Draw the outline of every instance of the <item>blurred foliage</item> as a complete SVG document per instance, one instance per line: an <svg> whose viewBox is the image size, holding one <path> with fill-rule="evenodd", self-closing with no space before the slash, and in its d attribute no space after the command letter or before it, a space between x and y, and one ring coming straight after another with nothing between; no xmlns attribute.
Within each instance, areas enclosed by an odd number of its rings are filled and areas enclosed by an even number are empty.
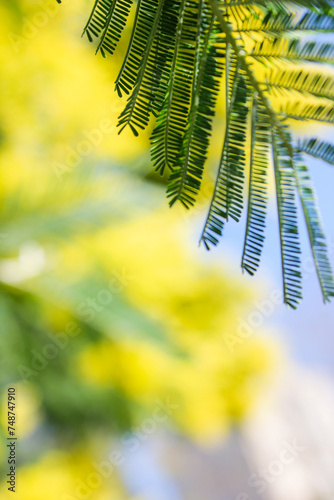
<svg viewBox="0 0 334 500"><path fill-rule="evenodd" d="M58 9L38 31L15 51L12 34L20 37L41 7L24 0L0 6L2 59L0 81L2 100L0 110L2 140L0 149L1 195L0 311L3 332L0 337L3 443L7 432L4 411L8 384L17 388L18 434L20 438L19 500L58 500L74 491L94 469L92 461L108 452L109 443L130 430L135 431L159 404L170 400L176 407L165 423L188 437L211 442L225 433L247 413L275 358L273 346L254 335L232 351L224 337L236 329L237 319L245 313L256 294L201 258L186 231L186 220L160 206L161 185L148 179L144 152L145 138L129 148L126 133L116 143L114 130L86 155L82 155L70 171L58 171L70 147L72 153L86 137L83 131L98 129L102 119L115 123L117 112L105 109L113 67L92 60L89 49L77 39L78 27L82 24L80 3L68 2L66 16ZM92 500L102 500L125 497L118 476L114 475L90 492ZM7 456L1 452L0 460L6 465Z"/></svg>

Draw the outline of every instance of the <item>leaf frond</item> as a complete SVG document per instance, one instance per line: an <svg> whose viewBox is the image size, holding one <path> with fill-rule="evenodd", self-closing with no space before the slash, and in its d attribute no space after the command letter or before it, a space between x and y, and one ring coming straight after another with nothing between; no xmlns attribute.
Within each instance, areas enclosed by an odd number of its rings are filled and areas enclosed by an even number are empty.
<svg viewBox="0 0 334 500"><path fill-rule="evenodd" d="M304 103L300 101L292 103L288 103L287 105L281 107L281 115L283 119L289 118L290 119L304 121L310 120L325 123L334 123L334 108L332 104L326 105L320 104L322 105Z"/></svg>
<svg viewBox="0 0 334 500"><path fill-rule="evenodd" d="M309 139L299 140L296 148L297 152L302 152L314 157L325 161L330 164L334 165L334 145L330 143L323 141L318 140L320 139L314 138Z"/></svg>
<svg viewBox="0 0 334 500"><path fill-rule="evenodd" d="M248 206L246 228L244 246L241 267L252 275L257 269L259 264L265 237L265 225L268 197L267 189L268 175L271 141L271 125L270 120L262 104L258 100L257 94L254 94L252 111L251 134L250 169L249 178Z"/></svg>
<svg viewBox="0 0 334 500"><path fill-rule="evenodd" d="M154 1L150 0L151 9L145 11L150 27L150 35L145 45L145 49L139 67L135 85L132 93L127 101L127 105L120 115L117 126L121 127L119 133L128 125L134 134L138 136L138 128L143 129L147 126L149 121L151 112L155 112L161 108L162 104L162 96L164 96L164 90L167 85L167 81L165 65L170 61L169 44L173 44L176 28L177 18L173 0L168 0L160 1L157 5ZM169 18L168 24L165 21L165 17Z"/></svg>
<svg viewBox="0 0 334 500"><path fill-rule="evenodd" d="M216 180L214 191L205 224L202 233L201 240L209 250L210 245L217 245L219 236L221 236L224 223L230 215L235 221L240 219L243 202L243 194L242 194L244 178L245 154L247 119L248 108L247 106L248 92L245 75L238 70L236 76L233 80L233 85L226 125L226 128L221 157ZM229 82L227 82L227 93L229 90Z"/></svg>
<svg viewBox="0 0 334 500"><path fill-rule="evenodd" d="M218 51L216 44L216 35L214 31L214 17L211 13L206 19L203 15L203 30L204 38L199 48L201 55L192 103L188 119L188 123L179 154L176 159L175 168L170 176L167 194L170 199L170 207L178 200L187 208L195 203L195 198L200 188L203 170L212 129L212 120L215 113L215 109L219 88L219 79L221 75L221 66L219 62Z"/></svg>
<svg viewBox="0 0 334 500"><path fill-rule="evenodd" d="M146 42L146 37L149 36L152 18L146 18L145 14L141 14L143 10L145 13L145 0L138 0L136 10L135 16L130 39L126 54L123 60L123 62L115 83L115 89L120 97L122 97L123 93L128 94L135 84L140 65L141 58L145 50Z"/></svg>
<svg viewBox="0 0 334 500"><path fill-rule="evenodd" d="M303 94L307 93L316 97L334 100L334 76L328 76L321 73L316 73L312 71L302 70L286 70L284 71L272 71L269 76L266 83L271 89L275 89L279 91L294 91Z"/></svg>
<svg viewBox="0 0 334 500"><path fill-rule="evenodd" d="M329 301L334 295L334 283L332 270L328 255L327 247L320 214L317 201L308 170L303 161L301 153L296 152L294 159L297 181L298 189L302 205L307 227L311 247L324 302Z"/></svg>
<svg viewBox="0 0 334 500"><path fill-rule="evenodd" d="M246 229L241 267L252 275L257 270L264 244L267 203L267 181L270 146L272 147L279 223L284 296L284 302L295 308L301 298L301 272L296 197L299 192L324 301L333 297L333 281L314 193L302 156L303 152L334 165L334 145L318 139L300 140L294 147L287 124L295 120L314 121L333 124L334 120L334 78L332 68L334 61L334 1L329 0L137 0L127 51L115 83L115 89L121 97L127 95L126 106L119 118L119 132L128 126L135 135L147 126L152 116L157 120L151 136L151 155L155 170L163 174L167 168L171 173L167 190L170 206L179 201L187 208L194 204L200 190L211 137L213 120L220 86L225 93L225 127L223 131L221 155L211 201L201 238L206 248L216 245L228 219L239 221L244 205L244 184L247 144L250 139L250 164ZM90 16L83 32L89 40L98 39L97 51L105 56L114 52L129 17L133 0L95 0Z"/></svg>
<svg viewBox="0 0 334 500"><path fill-rule="evenodd" d="M118 43L127 20L132 4L132 0L96 0L90 16L82 34L86 34L89 41L93 41L93 36L98 37L99 41L97 46L96 53L100 51L104 58L107 53L113 54Z"/></svg>
<svg viewBox="0 0 334 500"><path fill-rule="evenodd" d="M283 280L284 298L284 302L293 308L296 308L302 297L301 268L300 254L301 252L299 239L298 228L297 207L295 194L296 190L296 183L291 156L285 145L275 130L272 130L272 144L275 178L280 235L281 257Z"/></svg>
<svg viewBox="0 0 334 500"><path fill-rule="evenodd" d="M268 60L269 61L275 59L283 59L292 62L304 62L327 63L334 64L334 43L317 41L310 41L304 42L298 39L293 39L291 40L279 37L275 37L274 39L266 40L257 43L253 49L250 55L261 62Z"/></svg>
<svg viewBox="0 0 334 500"><path fill-rule="evenodd" d="M330 0L314 0L310 1L306 0L294 0L287 2L283 0L231 0L225 3L230 7L232 6L236 7L241 6L255 6L264 7L270 12L277 14L281 12L285 12L288 10L294 10L301 7L306 8L310 10L319 14L333 15L334 9L333 2Z"/></svg>
<svg viewBox="0 0 334 500"><path fill-rule="evenodd" d="M238 31L245 33L250 32L258 32L262 34L281 34L294 33L302 31L311 32L328 32L330 33L334 31L334 19L332 16L320 14L316 12L308 11L304 12L301 17L293 13L284 11L279 13L270 12L264 12L263 15L255 14L245 16L237 27Z"/></svg>
<svg viewBox="0 0 334 500"><path fill-rule="evenodd" d="M175 49L173 55L171 63L170 74L165 98L163 106L157 118L157 124L151 136L151 155L155 169L163 174L166 167L172 171L181 148L183 135L187 125L187 121L192 93L193 70L195 65L196 49L196 39L197 15L198 5L192 2L186 0L182 0L176 33Z"/></svg>

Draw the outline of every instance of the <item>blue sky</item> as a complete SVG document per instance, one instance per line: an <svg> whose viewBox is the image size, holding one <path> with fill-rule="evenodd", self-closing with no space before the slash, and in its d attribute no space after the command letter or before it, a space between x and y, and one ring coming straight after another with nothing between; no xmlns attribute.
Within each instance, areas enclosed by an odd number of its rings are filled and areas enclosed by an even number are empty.
<svg viewBox="0 0 334 500"><path fill-rule="evenodd" d="M284 305L278 306L273 314L266 320L264 327L272 328L284 341L293 359L305 365L314 367L330 373L334 378L334 302L324 305L315 269L304 279L303 301L295 312ZM266 240L260 268L254 277L249 277L246 272L242 278L248 286L264 286L263 293L263 300L267 297L271 290L275 288L282 288L282 280L276 204L272 201L269 208L266 235ZM324 225L328 241L332 241L333 248L330 257L334 269L334 167L322 161L306 156L307 161L318 197ZM223 267L228 267L232 274L240 278L241 274L240 264L245 226L245 212L240 223L228 223L219 247L210 252L208 258L223 263ZM305 222L300 212L300 229L303 254L302 260L312 258ZM202 226L196 226L194 234L197 239ZM324 132L323 137L331 138L329 134ZM201 222L205 219L203 215Z"/></svg>

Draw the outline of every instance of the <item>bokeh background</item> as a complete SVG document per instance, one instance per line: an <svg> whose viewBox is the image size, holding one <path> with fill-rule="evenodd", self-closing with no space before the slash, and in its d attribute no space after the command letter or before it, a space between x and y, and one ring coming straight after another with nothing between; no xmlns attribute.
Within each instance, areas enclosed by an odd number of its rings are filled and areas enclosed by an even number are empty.
<svg viewBox="0 0 334 500"><path fill-rule="evenodd" d="M189 213L178 207L170 210L164 196L165 180L152 173L148 150L149 131L136 139L126 130L118 137L115 125L123 104L114 93L113 86L123 47L113 58L94 57L93 47L80 36L92 3L84 0L57 1L1 0L0 5L1 64L0 69L0 165L1 175L0 244L1 468L1 500L14 497L7 489L6 410L7 387L17 388L18 473L16 498L23 500L204 500L332 500L334 496L334 394L333 305L323 305L309 250L302 256L305 280L304 301L295 313L281 304L281 283L278 229L274 203L270 208L267 240L262 267L254 279L241 274L239 267L244 222L227 227L221 246L209 253L197 246L212 186L223 117L221 108L209 158L209 171L198 206ZM334 170L312 159L311 168L321 204L332 261L334 252L333 201ZM306 233L302 226L302 238L307 249Z"/></svg>

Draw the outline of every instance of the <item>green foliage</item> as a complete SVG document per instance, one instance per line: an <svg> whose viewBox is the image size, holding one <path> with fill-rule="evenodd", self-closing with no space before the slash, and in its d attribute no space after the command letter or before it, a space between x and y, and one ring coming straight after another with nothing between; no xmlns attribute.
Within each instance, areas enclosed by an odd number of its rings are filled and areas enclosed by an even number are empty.
<svg viewBox="0 0 334 500"><path fill-rule="evenodd" d="M327 300L334 294L334 286L331 277L331 269L326 250L326 245L324 233L314 191L307 167L303 163L303 158L300 152L295 152L295 165L297 181L304 214L315 263L318 276L324 299Z"/></svg>
<svg viewBox="0 0 334 500"><path fill-rule="evenodd" d="M319 141L318 139L313 138L311 139L306 139L303 141L299 141L297 148L298 152L303 152L316 158L322 159L328 163L334 165L334 145L323 141Z"/></svg>
<svg viewBox="0 0 334 500"><path fill-rule="evenodd" d="M267 62L280 59L288 62L299 63L311 62L318 63L328 63L332 64L334 61L334 45L331 43L324 43L320 41L316 41L304 42L298 39L293 39L291 40L282 38L282 34L279 36L269 40L267 39L256 44L251 53L253 58L262 62Z"/></svg>
<svg viewBox="0 0 334 500"><path fill-rule="evenodd" d="M115 85L119 95L130 94L119 120L120 132L129 125L135 136L148 125L151 115L156 116L156 126L151 136L153 165L161 173L171 171L167 191L171 206L179 200L187 209L194 204L200 190L211 136L213 119L220 89L225 93L225 130L222 134L222 151L212 198L201 238L207 248L217 244L225 223L230 218L239 222L244 205L243 194L245 174L249 161L248 204L245 240L241 267L252 275L258 267L263 246L267 203L267 179L269 166L274 165L281 242L282 266L285 302L295 308L302 296L296 193L300 197L325 302L334 294L333 280L310 178L301 155L306 153L333 163L333 146L314 139L302 141L295 147L286 121L304 120L333 124L334 76L322 72L323 64L334 64L334 40L330 35L334 30L334 5L332 0L296 1L272 0L231 0L224 2L216 0L138 0L127 51ZM97 0L84 30L90 41L98 37L97 51L113 53L127 20L132 0Z"/></svg>
<svg viewBox="0 0 334 500"><path fill-rule="evenodd" d="M196 193L199 191L212 128L211 124L219 88L217 80L221 74L215 45L209 45L213 35L214 23L214 15L208 18L204 12L201 18L201 30L206 33L204 40L199 39L196 48L196 55L199 61L197 76L194 80L194 90L187 125L181 147L176 159L175 166L170 177L170 183L167 191L171 206L178 200L186 207L194 204Z"/></svg>
<svg viewBox="0 0 334 500"><path fill-rule="evenodd" d="M228 117L221 157L215 189L202 235L201 239L204 243L206 248L210 249L210 243L214 245L218 243L217 235L220 236L222 232L224 221L230 215L234 220L238 221L241 213L243 197L242 194L244 175L246 128L246 121L247 109L246 105L247 97L247 87L245 81L245 77L241 75L236 65L234 73L226 72L226 88L230 88L230 92L226 94L227 98L226 104Z"/></svg>
<svg viewBox="0 0 334 500"><path fill-rule="evenodd" d="M132 0L121 0L117 1L109 0L96 0L90 17L84 29L83 34L86 34L89 40L92 41L94 36L99 37L99 41L96 52L100 51L104 58L106 56L106 52L113 54L119 40L122 32L125 26L127 17L130 11Z"/></svg>
<svg viewBox="0 0 334 500"><path fill-rule="evenodd" d="M300 281L301 277L300 246L298 232L298 228L297 209L295 191L296 183L293 166L293 162L286 144L289 140L285 140L278 136L277 132L273 129L272 134L272 139L277 200L280 234L284 295L287 303L294 308L301 298L301 285Z"/></svg>
<svg viewBox="0 0 334 500"><path fill-rule="evenodd" d="M270 121L265 109L258 101L258 97L255 92L253 99L251 129L251 141L248 206L245 241L242 259L242 268L246 270L249 274L253 274L257 270L259 263L264 241L264 236L267 202L267 178L270 152L271 134Z"/></svg>
<svg viewBox="0 0 334 500"><path fill-rule="evenodd" d="M192 74L195 63L196 35L197 20L196 14L196 4L193 4L192 9L186 8L191 3L182 0L176 34L175 45L176 49L173 54L172 58L166 98L157 119L157 124L151 136L152 144L152 158L157 171L163 174L166 166L171 170L173 170L182 142L182 136L186 127L191 97L192 81Z"/></svg>
<svg viewBox="0 0 334 500"><path fill-rule="evenodd" d="M320 73L309 73L308 71L298 70L293 70L285 71L277 70L272 72L268 80L267 85L272 88L277 90L284 96L286 92L292 91L300 93L302 96L306 93L310 94L313 96L323 98L334 99L334 90L332 78Z"/></svg>

